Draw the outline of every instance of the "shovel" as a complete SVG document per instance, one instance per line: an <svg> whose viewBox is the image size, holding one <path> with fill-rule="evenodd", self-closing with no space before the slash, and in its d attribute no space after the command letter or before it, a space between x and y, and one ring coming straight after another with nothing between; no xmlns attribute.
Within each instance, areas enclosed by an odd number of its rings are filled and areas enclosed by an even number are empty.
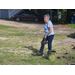
<svg viewBox="0 0 75 75"><path fill-rule="evenodd" d="M48 43L44 37L44 41L41 42L41 44L45 44L44 45Z"/></svg>

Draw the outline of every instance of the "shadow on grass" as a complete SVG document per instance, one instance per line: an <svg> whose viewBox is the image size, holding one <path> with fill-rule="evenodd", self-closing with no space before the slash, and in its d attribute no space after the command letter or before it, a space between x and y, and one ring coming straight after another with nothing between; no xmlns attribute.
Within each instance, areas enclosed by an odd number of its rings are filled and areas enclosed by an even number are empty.
<svg viewBox="0 0 75 75"><path fill-rule="evenodd" d="M66 36L69 37L75 39L75 33L72 33L68 35Z"/></svg>
<svg viewBox="0 0 75 75"><path fill-rule="evenodd" d="M36 54L40 51L32 46L24 46L24 48L28 48L28 49L33 51L33 54L31 55L36 56Z"/></svg>
<svg viewBox="0 0 75 75"><path fill-rule="evenodd" d="M48 61L48 56L46 54L41 58L47 59Z"/></svg>
<svg viewBox="0 0 75 75"><path fill-rule="evenodd" d="M35 48L32 47L34 46L24 46L24 48L28 48L28 49L33 51L32 55L34 56L38 56L37 53L39 53L39 50ZM47 54L42 54L45 55L41 57L48 60L48 58Z"/></svg>

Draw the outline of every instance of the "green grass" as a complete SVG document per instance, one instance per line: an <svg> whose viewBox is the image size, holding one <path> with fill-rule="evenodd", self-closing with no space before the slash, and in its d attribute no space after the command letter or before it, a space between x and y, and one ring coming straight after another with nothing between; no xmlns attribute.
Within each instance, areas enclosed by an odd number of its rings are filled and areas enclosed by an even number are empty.
<svg viewBox="0 0 75 75"><path fill-rule="evenodd" d="M59 40L66 38L68 37L65 35L55 34L54 39Z"/></svg>
<svg viewBox="0 0 75 75"><path fill-rule="evenodd" d="M33 33L35 32L37 33L41 31L33 29L26 29L28 28L24 29L21 29L13 27L8 26L0 25L0 37L3 38L9 38L7 39L0 39L0 65L61 65L68 64L68 61L74 62L75 60L72 60L63 58L62 57L64 54L67 49L68 49L69 52L71 50L72 52L70 54L73 55L71 54L75 52L71 47L69 43L65 44L66 43L58 43L59 40L60 42L60 40L68 38L66 35L63 35L55 34L54 40L55 40L57 41L53 43L53 50L56 50L57 52L57 53L56 57L59 56L61 57L61 59L57 59L57 58L56 59L55 61L50 61L47 59L43 57L45 56L40 57L36 56L33 56L33 52L34 53L40 52L39 51L41 45L40 43L43 37L43 35L39 35L39 34L37 35ZM45 47L44 54L46 54L48 49L47 48L47 44ZM65 56L69 57L70 56L69 54ZM59 47L62 46L61 48Z"/></svg>
<svg viewBox="0 0 75 75"><path fill-rule="evenodd" d="M75 24L68 24L69 26L75 29Z"/></svg>

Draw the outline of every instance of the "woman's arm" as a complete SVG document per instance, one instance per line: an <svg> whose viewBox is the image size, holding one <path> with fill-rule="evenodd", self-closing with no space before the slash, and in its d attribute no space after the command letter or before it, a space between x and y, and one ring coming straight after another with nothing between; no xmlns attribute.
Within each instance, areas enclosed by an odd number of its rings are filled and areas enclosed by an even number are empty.
<svg viewBox="0 0 75 75"><path fill-rule="evenodd" d="M46 35L50 34L52 31L52 27L48 27L49 29L49 31Z"/></svg>

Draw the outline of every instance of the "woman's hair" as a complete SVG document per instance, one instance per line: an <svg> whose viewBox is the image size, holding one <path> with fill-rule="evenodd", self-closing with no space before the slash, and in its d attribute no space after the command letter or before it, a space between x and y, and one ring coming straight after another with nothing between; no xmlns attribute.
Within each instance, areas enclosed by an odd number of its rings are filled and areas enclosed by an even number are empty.
<svg viewBox="0 0 75 75"><path fill-rule="evenodd" d="M46 19L50 19L50 15L49 14L46 14L43 16L48 18Z"/></svg>

